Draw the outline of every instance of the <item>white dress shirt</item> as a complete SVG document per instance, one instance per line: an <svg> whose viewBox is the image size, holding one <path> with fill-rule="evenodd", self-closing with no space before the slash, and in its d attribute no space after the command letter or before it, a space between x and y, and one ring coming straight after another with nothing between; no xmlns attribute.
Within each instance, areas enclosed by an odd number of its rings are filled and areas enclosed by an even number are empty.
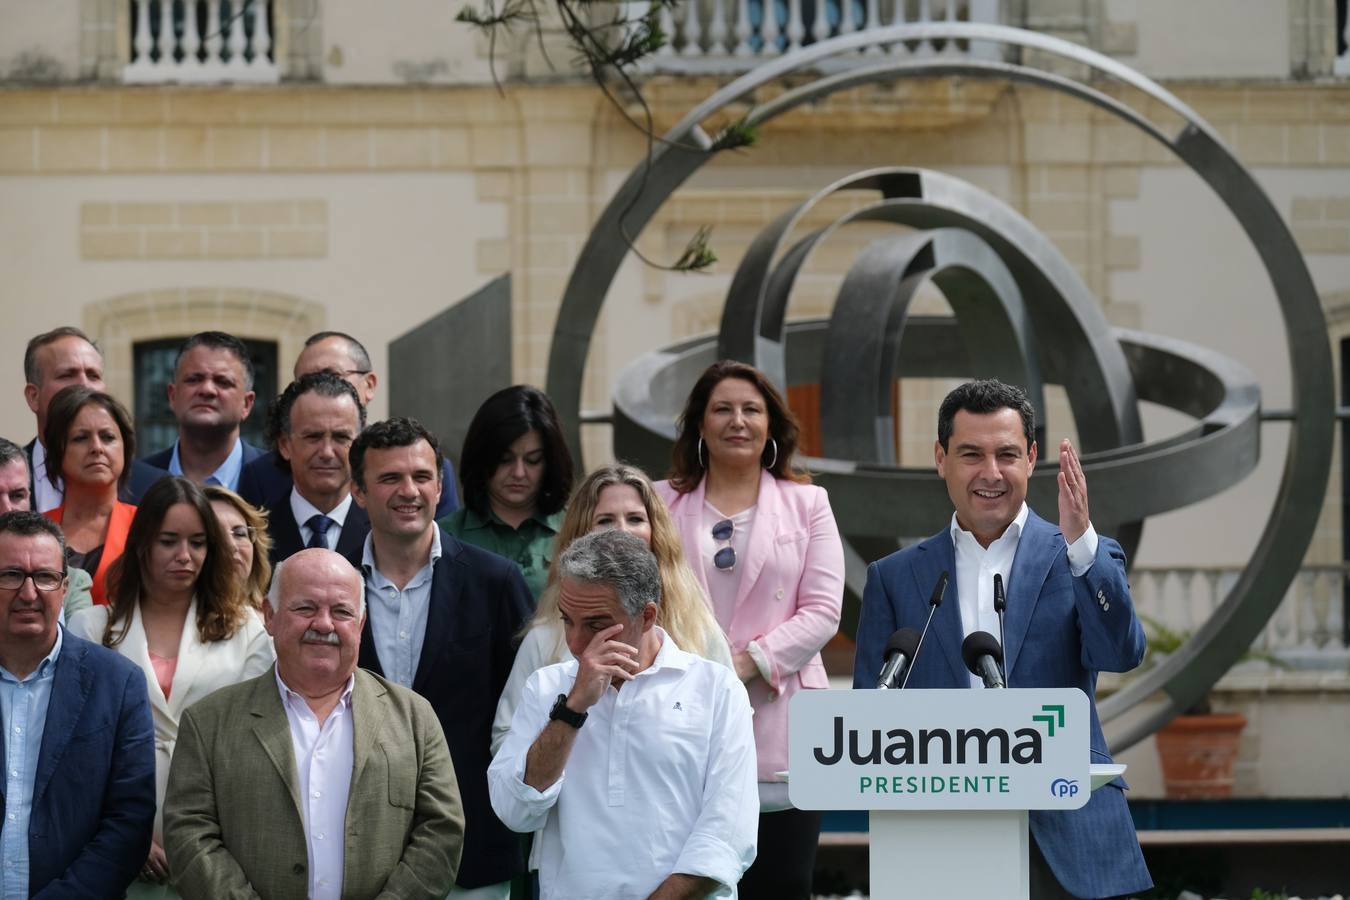
<svg viewBox="0 0 1350 900"><path fill-rule="evenodd" d="M307 547L314 531L305 524L315 515L325 515L334 522L325 534L327 549L336 550L343 525L353 502L350 492L336 507L328 511L320 510L302 496L297 489L293 487L290 496L290 506L301 536L302 544Z"/></svg>
<svg viewBox="0 0 1350 900"><path fill-rule="evenodd" d="M212 484L225 487L233 491L237 491L243 463L243 443L241 438L237 437L230 453L217 469L205 480L205 484ZM183 472L179 453L180 441L175 439L167 471L172 475L183 476Z"/></svg>
<svg viewBox="0 0 1350 900"><path fill-rule="evenodd" d="M351 675L338 703L321 725L303 697L289 689L277 670L276 679L289 724L293 745L308 853L309 879L308 897L312 900L341 900L343 883L345 820L354 756L354 731L351 712L351 699L355 678Z"/></svg>
<svg viewBox="0 0 1350 900"><path fill-rule="evenodd" d="M411 689L423 648L432 588L435 564L441 555L440 527L434 527L430 557L426 565L400 590L378 570L374 556L373 533L367 535L364 543L362 564L367 590L366 595L373 640L380 664L386 677L404 687Z"/></svg>
<svg viewBox="0 0 1350 900"><path fill-rule="evenodd" d="M45 446L39 438L33 445L31 468L34 488L34 495L32 499L32 508L36 511L44 513L63 505L63 485L58 477L58 486L53 486L47 475Z"/></svg>
<svg viewBox="0 0 1350 900"><path fill-rule="evenodd" d="M983 630L1002 641L997 614L994 609L994 575L999 575L1003 581L1005 598L1011 590L1009 578L1022 531L1029 514L1029 508L1024 501L1017 515L1002 534L986 548L982 547L973 534L961 527L954 512L949 529L953 542L956 568L956 583L964 635ZM1087 531L1068 547L1068 557L1072 575L1080 577L1090 569L1096 554L1098 537L1090 522ZM969 678L972 687L983 687L982 679L972 673Z"/></svg>
<svg viewBox="0 0 1350 900"><path fill-rule="evenodd" d="M523 782L527 753L548 722L548 715L558 695L570 691L579 666L575 660L542 668L528 678L505 742L488 770L492 808L507 826L519 832L536 831L542 900L647 898L673 872L708 877L720 883L708 897L735 898L735 885L754 859L759 809L751 710L745 689L729 669L683 651L657 626L662 643L653 664L618 690L611 685L588 713L559 780L541 793Z"/></svg>

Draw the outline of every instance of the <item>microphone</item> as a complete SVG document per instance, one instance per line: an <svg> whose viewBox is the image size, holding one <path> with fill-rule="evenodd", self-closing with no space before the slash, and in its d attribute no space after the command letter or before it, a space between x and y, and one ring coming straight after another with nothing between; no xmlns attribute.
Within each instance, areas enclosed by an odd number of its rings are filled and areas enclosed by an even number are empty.
<svg viewBox="0 0 1350 900"><path fill-rule="evenodd" d="M1006 647L1006 639L1004 627L1004 614L1006 607L1006 601L1001 573L995 573L993 577L993 608L997 615L999 624L999 639L1000 645ZM1000 656L1000 666L1006 687L1007 678L1006 661Z"/></svg>
<svg viewBox="0 0 1350 900"><path fill-rule="evenodd" d="M929 599L930 609L919 639L919 644L915 647L914 652L904 678L900 685L901 690L905 687L914 668L913 663L917 658L919 650L931 624L932 619L944 596L949 577L949 571L943 571L935 585Z"/></svg>
<svg viewBox="0 0 1350 900"><path fill-rule="evenodd" d="M977 630L966 637L962 645L962 657L969 670L983 680L985 688L1004 688L1005 684L999 666L1002 659L1002 649L997 639L987 632Z"/></svg>
<svg viewBox="0 0 1350 900"><path fill-rule="evenodd" d="M896 689L902 674L913 660L921 638L920 632L912 628L905 627L894 632L886 644L884 655L885 662L878 678L877 689Z"/></svg>

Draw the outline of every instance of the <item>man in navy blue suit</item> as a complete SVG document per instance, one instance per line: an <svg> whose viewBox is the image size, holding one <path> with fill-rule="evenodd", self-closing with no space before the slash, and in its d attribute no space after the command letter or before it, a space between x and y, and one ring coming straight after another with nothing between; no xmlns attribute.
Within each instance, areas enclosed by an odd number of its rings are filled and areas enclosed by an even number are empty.
<svg viewBox="0 0 1350 900"><path fill-rule="evenodd" d="M36 419L38 436L44 433L49 402L61 389L77 383L99 391L106 390L103 380L103 359L97 346L82 330L69 326L62 326L35 336L28 343L24 354L25 400ZM47 474L45 448L38 437L24 446L31 479L30 485L31 509L43 512L59 507L64 499L59 477L54 484ZM132 460L130 477L119 493L119 499L134 504L154 482L166 472L141 460Z"/></svg>
<svg viewBox="0 0 1350 900"><path fill-rule="evenodd" d="M1072 444L1064 439L1059 447L1058 527L1038 517L1025 503L1028 481L1037 460L1034 411L1022 390L991 380L966 383L950 393L940 406L935 461L956 511L948 529L870 565L857 635L854 687L875 687L886 640L900 626L922 627L933 587L945 571L953 577L908 679L909 688L968 688L982 684L961 661L963 637L975 631L1000 633L992 599L996 574L1006 584L1005 661L1009 687L1077 687L1093 699L1098 671L1125 672L1140 664L1146 643L1127 585L1123 552L1116 542L1095 532L1090 523L1086 480ZM1072 811L1030 811L1032 897L1111 897L1145 891L1151 884L1124 795L1125 783L1119 779L1094 792L1086 806ZM1094 703L1090 742L1092 763L1111 762Z"/></svg>
<svg viewBox="0 0 1350 900"><path fill-rule="evenodd" d="M171 447L145 458L146 462L171 474L184 476L199 484L215 484L237 491L242 467L262 455L263 451L246 443L240 435L240 427L252 411L255 398L253 364L246 346L233 335L217 331L207 331L193 335L181 344L176 355L174 381L167 386L168 401L179 428L179 437Z"/></svg>
<svg viewBox="0 0 1350 900"><path fill-rule="evenodd" d="M37 512L15 511L0 514L0 757L5 762L0 788L0 898L119 897L145 865L150 848L155 806L155 770L153 728L145 679L139 667L117 653L65 632L58 623L65 586L64 540L59 527Z"/></svg>
<svg viewBox="0 0 1350 900"><path fill-rule="evenodd" d="M352 384L363 407L368 407L375 395L378 379L366 348L350 334L334 331L323 331L310 336L294 365L293 377L297 380L306 375L325 370L330 371ZM291 490L290 472L279 462L275 449L245 467L238 492L247 500L257 506L268 506ZM436 511L436 518L442 518L459 508L453 467L448 459L441 458L441 490Z"/></svg>
<svg viewBox="0 0 1350 900"><path fill-rule="evenodd" d="M511 878L523 869L518 839L496 816L489 801L486 772L491 760L491 728L498 700L514 663L516 637L530 614L533 600L519 567L513 562L463 542L443 531L434 520L435 502L441 487L438 442L417 420L394 418L368 426L349 449L355 500L368 513L371 530L365 542L361 567L366 579L367 614L358 665L425 696L435 710L450 746L465 816L464 850L453 897L467 893L474 898L507 897Z"/></svg>

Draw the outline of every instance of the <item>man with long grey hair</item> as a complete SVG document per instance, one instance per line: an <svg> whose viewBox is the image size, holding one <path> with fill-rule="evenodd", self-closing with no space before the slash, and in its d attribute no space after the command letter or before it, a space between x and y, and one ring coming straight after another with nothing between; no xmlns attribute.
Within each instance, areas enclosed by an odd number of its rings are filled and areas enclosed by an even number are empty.
<svg viewBox="0 0 1350 900"><path fill-rule="evenodd" d="M507 738L489 770L491 802L501 820L518 832L538 831L540 885L543 899L580 897L649 898L736 897L735 884L754 859L758 809L756 762L748 696L729 669L681 650L655 622L662 584L655 559L642 541L615 529L579 537L556 561L560 581L559 606L567 644L576 659L540 669L528 678Z"/></svg>

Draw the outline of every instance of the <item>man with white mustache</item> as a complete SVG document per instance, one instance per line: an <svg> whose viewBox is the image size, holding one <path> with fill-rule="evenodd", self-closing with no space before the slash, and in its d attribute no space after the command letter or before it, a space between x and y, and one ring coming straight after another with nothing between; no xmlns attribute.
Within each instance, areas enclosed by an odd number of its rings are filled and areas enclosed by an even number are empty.
<svg viewBox="0 0 1350 900"><path fill-rule="evenodd" d="M300 551L277 570L263 614L277 652L276 667L258 678L225 688L188 709L183 718L164 807L166 846L175 886L184 898L239 896L333 900L340 898L444 898L453 883L461 852L464 821L454 768L440 724L426 699L356 667L365 613L365 587L359 574L337 552L315 548Z"/></svg>
<svg viewBox="0 0 1350 900"><path fill-rule="evenodd" d="M364 668L413 690L430 702L444 729L462 792L466 822L464 862L451 895L452 900L506 900L511 879L524 868L517 837L496 818L489 801L486 774L491 758L491 727L497 703L515 660L515 639L531 612L531 595L519 568L513 562L461 541L441 529L433 519L441 489L442 467L437 437L414 419L392 418L366 427L349 451L355 501L368 515L371 529L364 546L362 562L370 611L361 638L359 663Z"/></svg>

